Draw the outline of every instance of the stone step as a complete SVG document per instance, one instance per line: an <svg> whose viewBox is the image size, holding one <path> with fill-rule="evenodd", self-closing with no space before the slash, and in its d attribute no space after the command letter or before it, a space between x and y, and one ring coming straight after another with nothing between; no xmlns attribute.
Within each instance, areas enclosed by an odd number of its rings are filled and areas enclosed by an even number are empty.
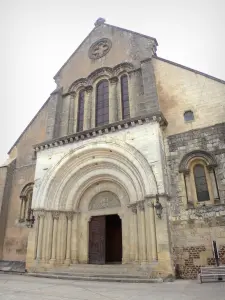
<svg viewBox="0 0 225 300"><path fill-rule="evenodd" d="M134 283L159 283L164 281L160 278L154 279L148 278L138 278L132 277L134 278L126 277L105 277L107 276L102 277L92 276L88 276L64 275L61 274L59 275L52 273L45 272L41 273L27 273L26 276L31 276L43 278L61 279L68 280L73 280L92 281L111 282L115 282Z"/></svg>
<svg viewBox="0 0 225 300"><path fill-rule="evenodd" d="M89 272L83 273L79 273L61 272L53 272L55 273L48 271L42 273L49 274L60 275L67 276L71 276L88 277L99 277L103 276L107 278L133 278L148 279L148 277L144 275L145 276L137 275L133 275L125 274L127 275L121 274L104 274L88 273Z"/></svg>
<svg viewBox="0 0 225 300"><path fill-rule="evenodd" d="M116 275L120 274L121 275L143 276L147 276L148 277L151 272L153 265L146 265L142 266L138 265L101 265L79 264L75 264L77 265L72 265L68 267L62 267L51 269L50 272L55 273L61 273L61 272L77 274L83 273L88 274L107 275L107 274L111 275L115 274Z"/></svg>

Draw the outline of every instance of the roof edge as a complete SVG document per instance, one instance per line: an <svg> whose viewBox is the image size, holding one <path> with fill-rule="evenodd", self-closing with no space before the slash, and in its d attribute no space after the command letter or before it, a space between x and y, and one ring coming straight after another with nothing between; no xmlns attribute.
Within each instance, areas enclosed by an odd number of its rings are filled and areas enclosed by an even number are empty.
<svg viewBox="0 0 225 300"><path fill-rule="evenodd" d="M155 55L153 55L153 58L157 59L162 61L173 65L187 70L198 74L206 77L210 79L214 80L223 84L225 84L225 80L220 79L218 78L205 73L191 68L175 62L165 59Z"/></svg>
<svg viewBox="0 0 225 300"><path fill-rule="evenodd" d="M22 136L28 128L33 122L38 115L39 113L44 107L48 102L50 100L50 96L44 103L32 119L22 132L14 143L13 145L7 153L9 155L10 153L19 141Z"/></svg>

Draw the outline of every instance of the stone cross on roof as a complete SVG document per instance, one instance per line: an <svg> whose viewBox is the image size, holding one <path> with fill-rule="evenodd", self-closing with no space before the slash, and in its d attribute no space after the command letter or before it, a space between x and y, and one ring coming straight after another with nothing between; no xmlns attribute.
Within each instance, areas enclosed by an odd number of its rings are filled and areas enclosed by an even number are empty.
<svg viewBox="0 0 225 300"><path fill-rule="evenodd" d="M98 18L94 24L96 27L102 25L100 24L104 24L106 20L103 18Z"/></svg>

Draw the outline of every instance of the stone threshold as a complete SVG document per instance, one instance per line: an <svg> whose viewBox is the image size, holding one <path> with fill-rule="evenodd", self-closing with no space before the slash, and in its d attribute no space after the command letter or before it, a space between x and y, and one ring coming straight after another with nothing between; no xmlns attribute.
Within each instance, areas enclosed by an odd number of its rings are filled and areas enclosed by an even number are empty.
<svg viewBox="0 0 225 300"><path fill-rule="evenodd" d="M71 280L90 281L111 282L131 283L161 283L165 281L161 278L138 278L132 277L134 278L126 277L128 278L122 277L118 277L90 276L78 276L70 274L61 275L52 273L42 272L44 273L27 273L24 275L29 276L43 278L62 279L67 280ZM170 280L173 281L173 279Z"/></svg>
<svg viewBox="0 0 225 300"><path fill-rule="evenodd" d="M109 124L98 127L80 132L69 135L62 137L50 140L44 142L33 146L36 152L46 149L60 146L66 144L88 139L105 134L122 130L152 122L158 122L161 127L165 127L168 124L165 118L161 112L157 112L157 113L136 117L129 119L123 120Z"/></svg>

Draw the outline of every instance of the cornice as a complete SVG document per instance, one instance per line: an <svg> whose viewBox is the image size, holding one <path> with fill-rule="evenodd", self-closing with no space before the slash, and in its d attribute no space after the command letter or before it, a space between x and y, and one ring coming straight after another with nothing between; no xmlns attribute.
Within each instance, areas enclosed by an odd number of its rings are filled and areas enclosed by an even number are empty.
<svg viewBox="0 0 225 300"><path fill-rule="evenodd" d="M161 127L165 127L168 124L165 118L161 112L157 112L157 113L136 117L130 119L122 120L117 122L94 128L80 132L50 140L44 142L33 146L36 152L46 149L61 146L65 144L77 142L81 140L85 140L88 139L105 134L110 134L108 133L129 129L129 128L139 126L147 123L154 122L158 122Z"/></svg>

